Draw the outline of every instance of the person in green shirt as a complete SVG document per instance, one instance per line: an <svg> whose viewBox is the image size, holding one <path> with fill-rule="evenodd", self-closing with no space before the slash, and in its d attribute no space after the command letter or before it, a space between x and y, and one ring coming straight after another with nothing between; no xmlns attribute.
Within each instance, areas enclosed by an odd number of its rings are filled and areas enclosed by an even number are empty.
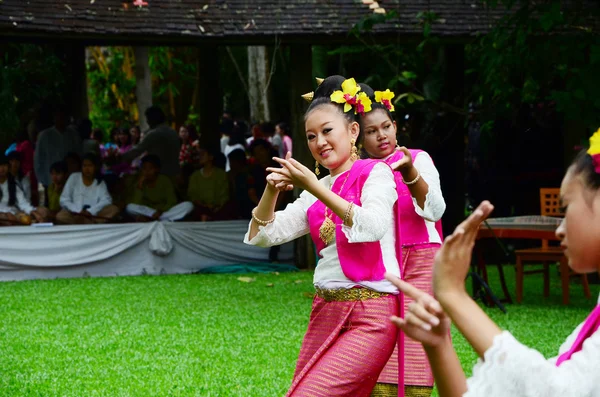
<svg viewBox="0 0 600 397"><path fill-rule="evenodd" d="M52 164L50 168L51 183L48 187L48 195L47 193L48 200L47 207L50 212L50 216L53 220L61 209L60 202L60 198L67 179L68 173L67 165L63 160Z"/></svg>
<svg viewBox="0 0 600 397"><path fill-rule="evenodd" d="M194 205L194 219L200 221L222 220L226 218L222 211L230 199L229 194L229 179L225 171L224 166L225 159L223 154L215 149L200 149L200 155L199 162L202 168L191 175L188 187L188 198Z"/></svg>
<svg viewBox="0 0 600 397"><path fill-rule="evenodd" d="M176 221L182 219L192 212L194 207L191 202L184 202L177 204L177 199L174 186L170 178L164 175L160 174L161 164L160 159L155 155L146 155L141 162L141 171L135 182L130 189L128 203L125 211L137 221L147 222L148 221Z"/></svg>

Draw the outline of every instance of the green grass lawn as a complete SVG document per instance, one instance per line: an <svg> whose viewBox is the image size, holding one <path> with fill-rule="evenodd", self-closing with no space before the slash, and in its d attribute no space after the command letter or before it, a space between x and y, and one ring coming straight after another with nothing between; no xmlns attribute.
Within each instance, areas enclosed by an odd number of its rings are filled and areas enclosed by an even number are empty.
<svg viewBox="0 0 600 397"><path fill-rule="evenodd" d="M307 295L313 291L310 272L251 275L256 280L250 283L237 281L238 275L195 275L35 281L0 283L0 396L282 396L289 385L310 310L311 300ZM524 305L508 305L509 314L504 315L497 309L485 309L501 326L513 332L517 338L549 356L555 353L561 342L591 309L595 302L583 299L580 285L572 284L572 304L566 308L561 305L559 278L553 273L552 296L547 301L541 298L541 279L535 275L528 278ZM468 373L476 358L463 339L454 332L454 343ZM512 292L514 273L507 269ZM498 284L492 281L492 288L499 290ZM592 293L599 293L595 285Z"/></svg>

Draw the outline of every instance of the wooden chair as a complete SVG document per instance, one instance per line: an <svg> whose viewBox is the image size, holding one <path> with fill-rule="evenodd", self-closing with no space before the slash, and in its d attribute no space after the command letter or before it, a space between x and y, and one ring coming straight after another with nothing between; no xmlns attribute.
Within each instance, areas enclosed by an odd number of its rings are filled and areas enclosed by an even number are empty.
<svg viewBox="0 0 600 397"><path fill-rule="evenodd" d="M543 273L544 281L544 296L548 297L550 293L550 264L559 263L560 267L563 301L564 306L569 303L569 290L570 278L573 276L578 276L582 278L582 284L585 296L589 299L591 296L586 274L580 275L574 274L569 267L567 259L560 247L549 246L548 240L542 240L542 246L537 248L525 249L515 251L516 259L516 302L521 303L523 295L523 280L525 275L532 274ZM542 216L551 216L560 217L564 216L560 203L560 189L556 188L540 188L540 203ZM525 271L524 268L527 263L542 263L542 269Z"/></svg>

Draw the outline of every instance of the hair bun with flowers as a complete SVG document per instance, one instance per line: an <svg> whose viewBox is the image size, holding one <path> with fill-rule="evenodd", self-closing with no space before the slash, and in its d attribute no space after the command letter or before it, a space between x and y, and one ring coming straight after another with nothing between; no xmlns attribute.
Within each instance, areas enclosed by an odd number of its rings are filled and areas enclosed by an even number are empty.
<svg viewBox="0 0 600 397"><path fill-rule="evenodd" d="M365 92L360 92L361 88L356 82L354 78L350 78L345 80L341 85L342 90L336 90L329 96L332 102L340 104L344 104L344 112L347 112L353 109L355 114L363 115L371 111L372 101Z"/></svg>
<svg viewBox="0 0 600 397"><path fill-rule="evenodd" d="M600 174L600 129L598 129L592 136L590 139L590 146L587 152L592 158L595 169L595 172Z"/></svg>
<svg viewBox="0 0 600 397"><path fill-rule="evenodd" d="M375 96L375 100L376 102L381 104L387 108L390 112L394 112L395 108L392 102L393 97L394 98L395 94L388 89L385 90L387 91L376 91L374 92Z"/></svg>

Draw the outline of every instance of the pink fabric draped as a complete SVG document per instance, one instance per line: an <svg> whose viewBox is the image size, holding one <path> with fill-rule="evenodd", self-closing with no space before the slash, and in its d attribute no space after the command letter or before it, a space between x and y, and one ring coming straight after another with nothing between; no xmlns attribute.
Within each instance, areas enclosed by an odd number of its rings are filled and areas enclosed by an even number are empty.
<svg viewBox="0 0 600 397"><path fill-rule="evenodd" d="M440 244L431 244L425 220L416 213L411 193L399 172L394 172L398 195L398 201L395 209L397 238L397 254L401 268L402 279L421 290L432 293L431 276L433 262L435 255L440 248ZM416 342L400 333L397 347L381 374L378 383L398 384L398 393L400 397L404 396L404 385L432 387L434 382L432 372L427 358L421 344ZM397 151L385 161L389 165L399 160L405 155L401 152ZM402 317L412 299L400 296ZM421 150L409 149L414 162ZM435 225L437 231L442 239L442 230L441 221L437 221Z"/></svg>
<svg viewBox="0 0 600 397"><path fill-rule="evenodd" d="M389 320L390 315L399 312L398 300L393 294L384 297L362 301L340 302L334 301L328 302L317 296L314 300L308 329L303 341L292 384L286 397L365 397L369 396L382 369L392 353L397 338L398 330Z"/></svg>
<svg viewBox="0 0 600 397"><path fill-rule="evenodd" d="M566 361L571 359L572 355L582 350L584 341L592 336L596 332L600 329L600 305L598 305L592 312L586 320L575 341L569 350L564 353L557 359L556 364L557 367Z"/></svg>

